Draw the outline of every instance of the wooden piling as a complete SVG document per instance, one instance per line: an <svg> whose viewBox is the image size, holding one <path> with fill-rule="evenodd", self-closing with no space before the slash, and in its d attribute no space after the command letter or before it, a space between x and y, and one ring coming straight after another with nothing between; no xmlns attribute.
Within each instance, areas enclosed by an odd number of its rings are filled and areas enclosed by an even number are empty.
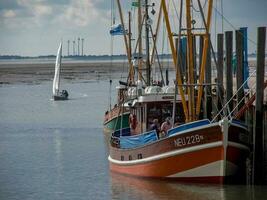
<svg viewBox="0 0 267 200"><path fill-rule="evenodd" d="M219 111L222 109L222 105L224 101L224 87L223 83L224 61L224 35L222 34L218 34L217 37L217 73L217 93L217 107Z"/></svg>
<svg viewBox="0 0 267 200"><path fill-rule="evenodd" d="M205 88L205 100L204 113L204 117L210 119L211 119L212 107L211 87L212 86L207 84L211 84L211 58L210 47L210 43L207 52L206 68L205 73L205 83L208 85Z"/></svg>
<svg viewBox="0 0 267 200"><path fill-rule="evenodd" d="M226 47L226 75L225 73L226 81L226 102L228 102L231 98L233 95L233 78L232 67L233 49L233 32L231 31L226 31L225 33L226 41L225 39ZM228 112L230 112L233 108L233 103L231 100L228 105Z"/></svg>
<svg viewBox="0 0 267 200"><path fill-rule="evenodd" d="M259 184L263 184L264 176L264 165L263 132L263 108L264 86L265 64L265 55L266 33L266 27L260 27L258 28L257 51L257 61L256 84L256 106L255 117L254 138L253 161L253 183L258 185Z"/></svg>
<svg viewBox="0 0 267 200"><path fill-rule="evenodd" d="M236 29L235 35L236 33L236 59L237 63L236 70L236 75L237 91L240 87L239 93L238 91L237 96L238 110L242 109L241 108L244 104L244 100L241 99L244 97L244 87L240 88L244 82L244 68L243 59L243 36L241 31L237 30Z"/></svg>
<svg viewBox="0 0 267 200"><path fill-rule="evenodd" d="M178 66L181 74L183 84L184 83L184 79L183 76L184 78L183 59L182 45L181 38L179 42L177 37L175 40L175 46L177 54L177 66L178 64L177 68Z"/></svg>
<svg viewBox="0 0 267 200"><path fill-rule="evenodd" d="M192 40L193 52L193 64L194 68L193 69L194 83L197 83L197 72L198 74L197 69L197 59L196 44L196 36L192 36Z"/></svg>
<svg viewBox="0 0 267 200"><path fill-rule="evenodd" d="M199 71L198 74L200 74L200 68L202 61L203 46L204 44L204 37L203 36L199 36L199 66L198 64L199 68L198 66Z"/></svg>

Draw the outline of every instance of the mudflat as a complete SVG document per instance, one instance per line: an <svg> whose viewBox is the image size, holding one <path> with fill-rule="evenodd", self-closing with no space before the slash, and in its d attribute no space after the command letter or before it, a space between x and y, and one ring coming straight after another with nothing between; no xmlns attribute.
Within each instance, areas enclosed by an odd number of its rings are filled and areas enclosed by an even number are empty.
<svg viewBox="0 0 267 200"><path fill-rule="evenodd" d="M52 81L54 76L55 67L55 63L0 63L0 84L11 84L16 83L37 84L43 81ZM76 63L63 63L61 69L61 75L62 79L65 79L70 81L79 79L80 80L89 80L97 78L101 78L102 79L110 76L110 74L127 73L128 69L126 63L122 62L110 63L112 62L78 62Z"/></svg>
<svg viewBox="0 0 267 200"><path fill-rule="evenodd" d="M106 61L98 61L94 62L90 61L79 61L75 62L71 62L63 63L61 69L61 77L67 81L83 80L84 81L88 80L114 78L119 78L122 76L127 76L128 70L128 66L126 61L112 61L114 62ZM0 62L0 84L10 84L19 83L34 84L38 84L44 81L52 81L54 75L55 65L53 62L45 63L28 63L17 61L19 62ZM163 72L167 67L171 72L174 68L172 62L162 62ZM256 67L256 60L252 60L248 62L250 67ZM266 63L267 66L267 60Z"/></svg>

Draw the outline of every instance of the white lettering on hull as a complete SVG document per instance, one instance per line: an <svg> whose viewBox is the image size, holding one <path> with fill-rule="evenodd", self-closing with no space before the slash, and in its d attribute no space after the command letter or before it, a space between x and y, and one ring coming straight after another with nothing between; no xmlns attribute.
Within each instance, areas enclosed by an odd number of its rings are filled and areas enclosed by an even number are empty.
<svg viewBox="0 0 267 200"><path fill-rule="evenodd" d="M204 137L201 135L196 134L196 135L189 136L178 138L174 140L174 146L176 147L180 147L188 145L200 143L203 139L204 141Z"/></svg>

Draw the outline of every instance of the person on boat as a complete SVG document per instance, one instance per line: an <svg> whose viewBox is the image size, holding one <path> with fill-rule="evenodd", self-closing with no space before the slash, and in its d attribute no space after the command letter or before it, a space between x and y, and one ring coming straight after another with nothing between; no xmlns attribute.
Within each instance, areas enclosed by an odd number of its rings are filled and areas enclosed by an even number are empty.
<svg viewBox="0 0 267 200"><path fill-rule="evenodd" d="M172 125L170 117L167 117L163 123L162 123L160 131L161 135L160 133L160 137L162 137L166 136L168 130L172 128Z"/></svg>
<svg viewBox="0 0 267 200"><path fill-rule="evenodd" d="M158 137L159 135L160 126L158 120L158 119L154 119L150 127L150 130L156 130Z"/></svg>
<svg viewBox="0 0 267 200"><path fill-rule="evenodd" d="M136 134L137 124L138 124L137 120L137 116L135 114L131 113L129 116L129 121L130 127L131 135L134 134Z"/></svg>
<svg viewBox="0 0 267 200"><path fill-rule="evenodd" d="M66 97L70 96L69 95L67 91L68 90L62 90L62 95Z"/></svg>

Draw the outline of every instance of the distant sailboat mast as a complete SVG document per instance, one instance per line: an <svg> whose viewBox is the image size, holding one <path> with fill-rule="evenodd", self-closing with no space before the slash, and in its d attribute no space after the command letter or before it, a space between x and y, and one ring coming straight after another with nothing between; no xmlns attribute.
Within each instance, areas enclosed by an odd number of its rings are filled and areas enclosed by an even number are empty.
<svg viewBox="0 0 267 200"><path fill-rule="evenodd" d="M53 83L53 93L54 97L56 94L57 96L59 92L60 80L60 71L61 63L62 47L62 43L60 43L57 54L55 66L55 73Z"/></svg>

